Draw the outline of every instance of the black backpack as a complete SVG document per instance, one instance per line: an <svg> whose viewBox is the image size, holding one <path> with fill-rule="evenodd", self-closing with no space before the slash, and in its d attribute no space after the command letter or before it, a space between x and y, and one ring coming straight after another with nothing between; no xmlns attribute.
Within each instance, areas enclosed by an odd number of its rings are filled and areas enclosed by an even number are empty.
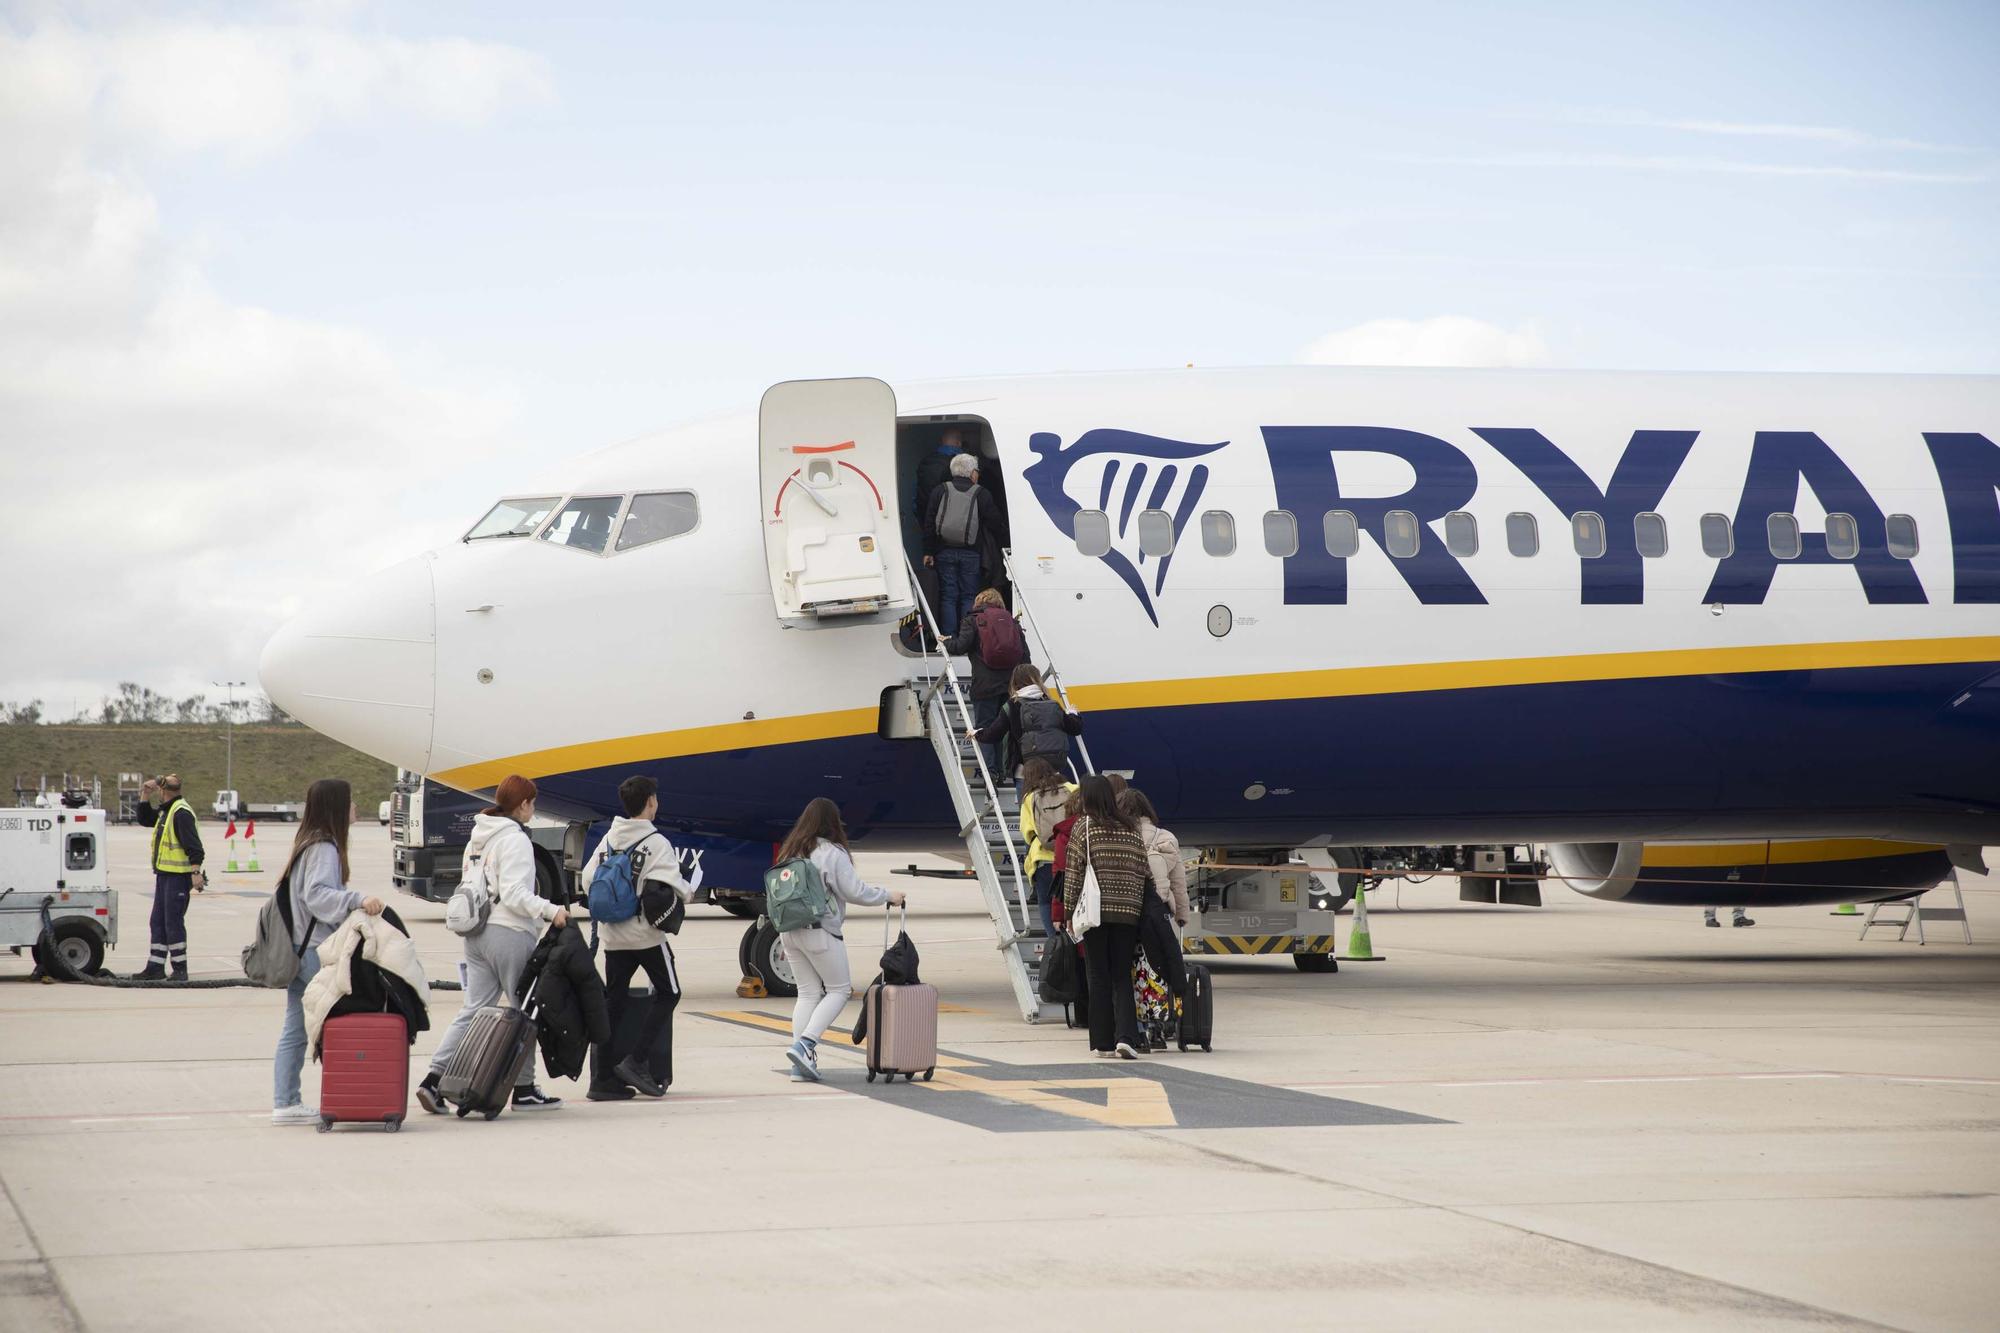
<svg viewBox="0 0 2000 1333"><path fill-rule="evenodd" d="M1067 715L1061 704L1051 699L1016 699L1020 738L1020 761L1024 764L1032 758L1043 758L1060 768L1068 755L1069 740L1064 725Z"/></svg>

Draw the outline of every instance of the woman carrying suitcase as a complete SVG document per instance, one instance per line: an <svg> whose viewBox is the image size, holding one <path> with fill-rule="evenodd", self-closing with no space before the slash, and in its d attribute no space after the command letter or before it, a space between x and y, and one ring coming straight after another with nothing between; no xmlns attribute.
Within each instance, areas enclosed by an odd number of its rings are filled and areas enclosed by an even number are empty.
<svg viewBox="0 0 2000 1333"><path fill-rule="evenodd" d="M1146 852L1132 823L1117 810L1114 788L1103 776L1091 775L1080 783L1083 814L1068 836L1064 894L1065 918L1073 918L1089 872L1094 872L1099 894L1099 921L1083 938L1088 983L1091 1048L1099 1057L1138 1058L1137 1012L1131 976L1149 870Z"/></svg>
<svg viewBox="0 0 2000 1333"><path fill-rule="evenodd" d="M463 1007L440 1039L428 1073L414 1094L421 1107L435 1115L451 1110L439 1088L443 1075L479 1008L511 1001L546 924L560 928L568 923L568 912L538 895L534 852L525 824L533 817L538 788L525 776L509 775L497 786L495 803L477 814L466 854L466 871L472 876L485 876L493 898L485 927L464 937L465 986ZM561 1099L546 1096L534 1083L534 1058L530 1052L511 1096L511 1107L519 1111L556 1109Z"/></svg>
<svg viewBox="0 0 2000 1333"><path fill-rule="evenodd" d="M794 1040L786 1052L794 1081L819 1081L816 1054L820 1039L853 994L851 974L842 932L848 904L903 906L904 893L867 884L860 879L849 852L847 834L837 806L827 797L811 799L773 858L776 866L795 859L809 860L818 872L830 906L814 925L784 932L780 937L798 988L792 1024Z"/></svg>
<svg viewBox="0 0 2000 1333"><path fill-rule="evenodd" d="M294 944L303 943L298 973L286 989L285 1015L274 1059L274 1124L314 1124L320 1120L318 1108L303 1105L301 1079L308 1046L303 1000L306 987L320 968L319 946L357 909L377 917L385 908L382 900L349 887L348 836L356 815L349 782L335 778L317 780L309 787L289 858L280 880L288 885Z"/></svg>

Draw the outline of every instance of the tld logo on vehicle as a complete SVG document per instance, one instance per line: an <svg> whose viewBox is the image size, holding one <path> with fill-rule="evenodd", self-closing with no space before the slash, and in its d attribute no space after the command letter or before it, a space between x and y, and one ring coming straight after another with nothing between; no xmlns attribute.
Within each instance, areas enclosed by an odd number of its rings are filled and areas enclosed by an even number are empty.
<svg viewBox="0 0 2000 1333"><path fill-rule="evenodd" d="M1278 508L1291 514L1297 526L1296 551L1281 560L1286 604L1346 604L1348 557L1333 555L1321 535L1329 512L1348 513L1424 605L1485 605L1486 598L1469 573L1427 526L1469 505L1479 488L1480 472L1466 452L1445 439L1409 430L1368 426L1264 426L1260 430ZM1150 558L1141 547L1146 511L1166 513L1177 550L1211 476L1212 456L1231 443L1197 444L1116 429L1093 429L1064 447L1060 435L1038 431L1028 443L1037 458L1022 473L1055 528L1075 541L1080 513L1094 509L1108 520L1109 549L1098 558L1117 574L1155 625L1173 553ZM1794 513L1806 489L1822 511L1852 516L1860 549L1850 558L1830 554L1824 533L1803 533L1800 554L1782 563L1763 541L1741 541L1717 562L1701 603L1762 604L1780 564L1844 566L1872 605L1925 603L1929 599L1911 561L1890 554L1885 509L1835 451L1813 431L1755 431L1733 522L1737 533L1763 534L1772 515ZM1600 558L1579 559L1579 593L1582 604L1643 604L1646 562L1638 550L1634 517L1656 511L1696 442L1698 430L1633 430L1607 482L1601 487L1552 440L1533 429L1473 427L1470 431L1536 487L1568 519L1591 512L1603 518L1604 550ZM1924 432L1923 437L1946 501L1956 603L2000 603L2000 446L1977 432ZM1343 495L1340 462L1356 455L1389 456L1407 465L1415 480L1399 495ZM1421 530L1413 553L1391 555L1385 529L1391 514L1413 514ZM1083 478L1082 496L1070 493L1071 477Z"/></svg>

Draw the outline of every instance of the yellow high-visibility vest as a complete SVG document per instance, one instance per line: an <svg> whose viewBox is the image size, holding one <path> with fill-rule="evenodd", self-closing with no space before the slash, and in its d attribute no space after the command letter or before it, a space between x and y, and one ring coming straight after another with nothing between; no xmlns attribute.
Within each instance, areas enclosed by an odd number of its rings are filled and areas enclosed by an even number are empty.
<svg viewBox="0 0 2000 1333"><path fill-rule="evenodd" d="M194 863L179 841L174 826L176 812L185 809L192 815L192 808L184 798L178 797L157 816L154 828L152 863L156 872L188 874L195 868Z"/></svg>

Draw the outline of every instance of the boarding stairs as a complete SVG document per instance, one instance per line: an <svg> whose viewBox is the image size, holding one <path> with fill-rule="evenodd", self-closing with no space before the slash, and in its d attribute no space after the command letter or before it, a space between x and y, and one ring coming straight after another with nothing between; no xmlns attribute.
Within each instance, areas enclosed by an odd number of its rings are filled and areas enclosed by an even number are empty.
<svg viewBox="0 0 2000 1333"><path fill-rule="evenodd" d="M920 634L921 658L912 662L907 678L922 714L926 739L931 745L950 794L959 834L984 899L1022 1018L1031 1023L1062 1016L1062 1007L1043 1002L1038 995L1042 956L1047 942L1026 869L1028 850L1019 833L1019 799L1010 776L993 772L978 745L966 735L975 725L965 682L953 660ZM1014 585L1016 605L1023 618L1030 659L1042 665L1055 697L1070 707L1018 585ZM925 625L939 622L912 569L911 581ZM1095 771L1078 737L1082 773Z"/></svg>

